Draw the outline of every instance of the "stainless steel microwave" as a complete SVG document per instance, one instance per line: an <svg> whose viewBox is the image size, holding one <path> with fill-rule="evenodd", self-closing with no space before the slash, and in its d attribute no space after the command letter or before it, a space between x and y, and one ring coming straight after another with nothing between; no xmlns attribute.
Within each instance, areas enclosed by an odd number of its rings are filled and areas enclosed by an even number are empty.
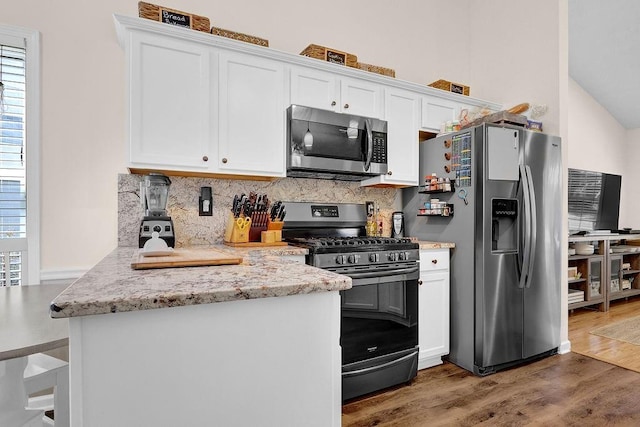
<svg viewBox="0 0 640 427"><path fill-rule="evenodd" d="M287 176L347 180L355 181L387 173L387 122L379 119L338 113L331 111L296 105L291 105L287 110Z"/></svg>

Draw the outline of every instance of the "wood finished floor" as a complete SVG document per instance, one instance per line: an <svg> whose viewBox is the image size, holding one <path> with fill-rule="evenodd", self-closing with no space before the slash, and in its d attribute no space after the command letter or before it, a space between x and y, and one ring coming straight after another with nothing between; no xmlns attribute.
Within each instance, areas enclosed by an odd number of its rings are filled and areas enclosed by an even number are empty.
<svg viewBox="0 0 640 427"><path fill-rule="evenodd" d="M367 396L343 405L342 420L343 427L380 426L470 426L479 425L534 426L640 426L640 373L573 352L563 355L557 355L523 366L481 378L473 375L450 363L421 371L410 385ZM626 366L640 368L640 347L618 341L590 335L589 331L599 326L640 315L640 298L630 302L615 302L608 313L578 310L569 315L569 336L574 350Z"/></svg>

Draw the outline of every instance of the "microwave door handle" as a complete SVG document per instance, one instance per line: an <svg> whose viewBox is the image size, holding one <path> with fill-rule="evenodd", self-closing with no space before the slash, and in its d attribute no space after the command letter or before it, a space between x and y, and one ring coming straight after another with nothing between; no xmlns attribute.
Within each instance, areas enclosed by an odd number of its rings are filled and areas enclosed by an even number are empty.
<svg viewBox="0 0 640 427"><path fill-rule="evenodd" d="M368 171L371 164L373 153L373 141L372 128L371 119L367 118L364 121L364 126L366 134L366 158L364 168L365 171Z"/></svg>

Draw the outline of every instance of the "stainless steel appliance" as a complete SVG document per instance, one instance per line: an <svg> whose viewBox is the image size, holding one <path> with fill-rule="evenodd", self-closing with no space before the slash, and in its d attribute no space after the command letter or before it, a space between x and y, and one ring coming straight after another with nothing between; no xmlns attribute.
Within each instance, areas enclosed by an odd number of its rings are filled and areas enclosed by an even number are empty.
<svg viewBox="0 0 640 427"><path fill-rule="evenodd" d="M450 178L453 184L450 191L415 188L402 190L407 234L421 239L454 242L451 269L451 314L450 361L476 374L483 375L530 360L556 353L560 343L561 238L562 186L561 147L559 138L515 127L486 124L420 142L420 163L421 177L431 173ZM430 197L436 197L447 206L448 217L424 208Z"/></svg>
<svg viewBox="0 0 640 427"><path fill-rule="evenodd" d="M295 105L291 105L287 110L287 176L349 180L361 180L368 177L387 173L387 122L373 118L337 113L330 111Z"/></svg>
<svg viewBox="0 0 640 427"><path fill-rule="evenodd" d="M416 376L418 351L418 301L419 255L418 244L404 238L365 237L366 215L365 206L358 204L323 204L286 202L287 218L282 234L288 242L308 249L307 264L352 277L352 288L341 292L342 397L343 401L391 386L407 382Z"/></svg>
<svg viewBox="0 0 640 427"><path fill-rule="evenodd" d="M141 222L139 237L139 247L142 248L147 240L151 239L152 233L157 232L160 238L166 242L168 247L175 247L175 239L174 228L172 220L167 214L166 209L171 181L167 176L156 173L151 173L142 180L140 186L140 196L144 211L144 216Z"/></svg>
<svg viewBox="0 0 640 427"><path fill-rule="evenodd" d="M404 230L405 226L404 221L404 213L400 211L392 212L391 225L391 237L397 237L399 238L404 237Z"/></svg>

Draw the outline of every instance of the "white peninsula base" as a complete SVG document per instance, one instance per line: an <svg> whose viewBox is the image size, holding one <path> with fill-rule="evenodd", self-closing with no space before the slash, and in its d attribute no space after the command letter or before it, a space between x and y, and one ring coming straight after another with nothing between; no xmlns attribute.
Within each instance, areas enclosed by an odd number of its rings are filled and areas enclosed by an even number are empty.
<svg viewBox="0 0 640 427"><path fill-rule="evenodd" d="M339 426L341 421L340 299L338 291L187 306L74 317L70 318L70 357L71 421L74 426L296 426Z"/></svg>

